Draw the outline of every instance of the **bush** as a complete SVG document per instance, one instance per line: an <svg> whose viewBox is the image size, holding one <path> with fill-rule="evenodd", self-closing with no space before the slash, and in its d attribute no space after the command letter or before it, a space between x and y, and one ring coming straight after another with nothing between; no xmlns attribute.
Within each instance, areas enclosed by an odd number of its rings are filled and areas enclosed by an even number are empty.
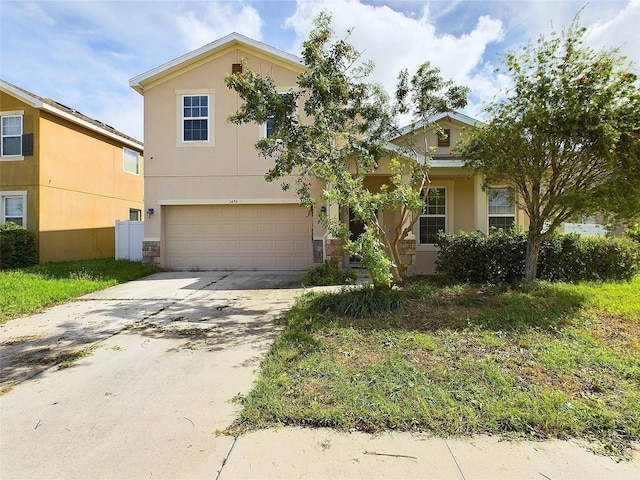
<svg viewBox="0 0 640 480"><path fill-rule="evenodd" d="M575 234L563 235L558 234L544 241L541 247L538 266L538 278L543 280L572 282L596 280L604 281L629 280L640 270L640 248L631 240L621 237L581 237ZM523 280L527 238L526 233L521 231L507 231L499 230L487 235L482 233L440 234L437 243L440 249L436 263L436 272L461 282L484 283L515 283Z"/></svg>
<svg viewBox="0 0 640 480"><path fill-rule="evenodd" d="M305 272L302 282L304 286L316 286L339 285L354 284L356 279L356 273L352 270L342 269L335 263L326 262L320 266L310 266Z"/></svg>
<svg viewBox="0 0 640 480"><path fill-rule="evenodd" d="M0 269L12 269L25 267L38 264L38 249L35 235L23 227L10 222L4 224L0 224Z"/></svg>
<svg viewBox="0 0 640 480"><path fill-rule="evenodd" d="M401 307L407 296L402 290L377 290L368 285L357 288L353 287L343 287L342 292L329 293L325 293L321 295L314 295L309 297L309 308L313 311L319 313L329 312L336 315L354 318L368 318L383 315L393 311Z"/></svg>
<svg viewBox="0 0 640 480"><path fill-rule="evenodd" d="M456 281L478 283L514 283L523 278L526 247L526 235L521 231L494 230L490 236L480 232L453 234L440 234L436 243L440 248L436 262L436 272L451 278Z"/></svg>
<svg viewBox="0 0 640 480"><path fill-rule="evenodd" d="M629 227L624 231L625 235L635 241L640 243L640 224L636 223L636 224Z"/></svg>

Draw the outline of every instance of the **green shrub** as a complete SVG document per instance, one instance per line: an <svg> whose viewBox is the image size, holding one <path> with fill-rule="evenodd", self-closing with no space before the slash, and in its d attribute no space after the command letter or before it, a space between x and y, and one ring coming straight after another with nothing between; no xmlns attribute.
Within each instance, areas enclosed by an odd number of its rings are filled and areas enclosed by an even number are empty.
<svg viewBox="0 0 640 480"><path fill-rule="evenodd" d="M538 266L538 278L544 280L574 282L582 281L629 280L640 270L640 249L636 243L624 237L581 237L575 234L563 235L558 234L544 241L541 247ZM526 233L518 230L512 231L499 230L487 235L482 233L440 234L437 243L440 249L436 262L436 272L461 282L484 283L515 283L523 279L527 238Z"/></svg>
<svg viewBox="0 0 640 480"><path fill-rule="evenodd" d="M636 224L628 227L625 231L625 235L635 241L640 243L640 223L636 223Z"/></svg>
<svg viewBox="0 0 640 480"><path fill-rule="evenodd" d="M461 282L484 283L513 283L519 281L524 275L524 263L526 248L526 235L521 231L494 230L490 236L480 232L453 234L440 234L436 243L440 248L436 262L436 272Z"/></svg>
<svg viewBox="0 0 640 480"><path fill-rule="evenodd" d="M314 295L309 297L309 307L313 312L322 313L328 312L336 315L354 318L365 318L379 316L388 313L401 307L407 296L403 290L378 290L373 288L369 285L365 285L357 288L351 287L343 287L342 291L333 293L326 293L319 295Z"/></svg>
<svg viewBox="0 0 640 480"><path fill-rule="evenodd" d="M34 234L23 227L10 222L4 224L0 224L0 269L12 269L25 267L38 264L38 251L36 239Z"/></svg>
<svg viewBox="0 0 640 480"><path fill-rule="evenodd" d="M339 285L354 284L356 279L356 274L353 270L345 269L341 269L336 263L326 262L320 266L312 266L306 269L302 282L304 286L316 286Z"/></svg>

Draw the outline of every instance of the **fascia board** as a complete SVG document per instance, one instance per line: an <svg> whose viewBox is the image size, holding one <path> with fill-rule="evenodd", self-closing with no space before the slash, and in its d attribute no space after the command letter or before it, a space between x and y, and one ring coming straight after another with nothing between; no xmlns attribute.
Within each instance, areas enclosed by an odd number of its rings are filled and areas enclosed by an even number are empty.
<svg viewBox="0 0 640 480"><path fill-rule="evenodd" d="M0 80L0 89L13 96L18 98L26 103L36 108L41 108L45 104L40 100L31 96L22 91L11 86Z"/></svg>

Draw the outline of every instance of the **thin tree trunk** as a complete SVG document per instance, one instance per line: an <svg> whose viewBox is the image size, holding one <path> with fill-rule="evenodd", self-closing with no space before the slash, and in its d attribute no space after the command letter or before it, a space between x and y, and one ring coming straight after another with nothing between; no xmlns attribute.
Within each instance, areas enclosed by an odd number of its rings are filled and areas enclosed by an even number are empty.
<svg viewBox="0 0 640 480"><path fill-rule="evenodd" d="M524 277L525 281L534 281L537 277L537 269L540 250L542 242L542 237L534 232L529 231L527 241L525 263L525 270Z"/></svg>

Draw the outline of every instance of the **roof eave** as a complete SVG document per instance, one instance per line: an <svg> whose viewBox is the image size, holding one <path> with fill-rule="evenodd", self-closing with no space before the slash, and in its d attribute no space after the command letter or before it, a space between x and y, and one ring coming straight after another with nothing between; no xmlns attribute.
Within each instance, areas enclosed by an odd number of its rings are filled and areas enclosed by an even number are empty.
<svg viewBox="0 0 640 480"><path fill-rule="evenodd" d="M5 91L11 95L16 97L35 108L41 108L44 104L41 100L33 96L29 95L25 92L21 90L16 88L12 85L7 83L4 81L0 81L0 89Z"/></svg>
<svg viewBox="0 0 640 480"><path fill-rule="evenodd" d="M122 143L139 150L142 150L144 146L143 143L136 140L123 137L114 132L110 132L110 131L93 124L46 103L42 103L40 108L44 111L47 111L59 117L70 121L76 124Z"/></svg>
<svg viewBox="0 0 640 480"><path fill-rule="evenodd" d="M283 61L299 67L303 66L301 58L245 36L234 32L206 45L174 59L146 72L132 78L129 82L130 86L139 93L143 95L144 86L165 76L172 72L183 68L194 63L220 49L235 44L245 45L258 50L263 51L278 58Z"/></svg>

